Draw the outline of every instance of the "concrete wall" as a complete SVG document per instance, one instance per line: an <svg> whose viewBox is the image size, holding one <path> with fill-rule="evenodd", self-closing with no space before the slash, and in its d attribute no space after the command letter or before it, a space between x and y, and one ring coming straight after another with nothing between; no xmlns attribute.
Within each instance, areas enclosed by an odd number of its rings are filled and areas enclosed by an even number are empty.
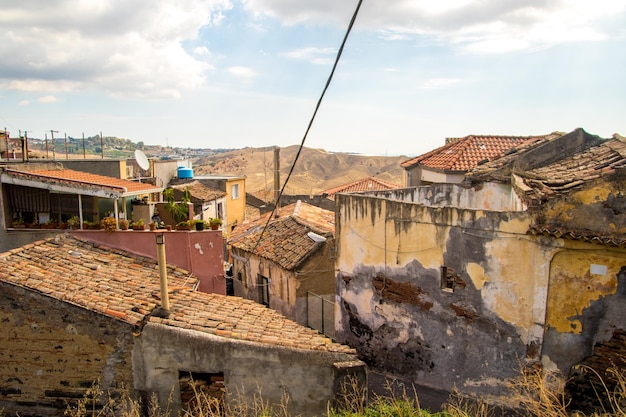
<svg viewBox="0 0 626 417"><path fill-rule="evenodd" d="M172 393L174 411L180 406L179 372L223 373L225 387L231 394L246 393L249 402L253 394L259 394L270 404L279 404L283 394L289 395L288 410L291 415L318 416L326 413L328 404L333 402L343 379L352 373L363 382L366 378L364 365L354 355L316 351L307 351L234 340L187 330L175 329L155 323L148 323L135 343L133 370L136 389L156 392L161 403L165 404Z"/></svg>
<svg viewBox="0 0 626 417"><path fill-rule="evenodd" d="M626 267L626 252L622 249L607 249L602 246L526 234L532 218L525 212L499 212L441 207L428 207L418 204L342 194L337 200L336 240L338 248L336 326L338 340L357 348L361 358L373 368L408 378L418 384L445 390L457 389L469 395L505 394L507 379L517 376L522 365L542 362L544 366L567 373L569 368L592 350L594 343L609 338L610 328L624 328L623 299L618 290L618 272ZM453 290L442 288L443 266L455 285ZM607 272L601 277L590 277L590 265L600 265L599 270Z"/></svg>
<svg viewBox="0 0 626 417"><path fill-rule="evenodd" d="M110 232L85 230L74 230L73 234L78 237L155 259L157 259L156 234L164 234L165 240L167 263L177 266L190 272L201 281L197 290L210 293L226 294L226 286L224 274L223 253L224 242L220 231L205 230L200 232L192 231L167 231L163 230L151 231L135 231L131 230Z"/></svg>
<svg viewBox="0 0 626 417"><path fill-rule="evenodd" d="M0 320L2 327L0 334L0 407L6 415L39 416L62 415L68 404L84 396L86 390L99 381L101 388L114 394L124 387L132 387L131 356L133 341L131 326L72 305L59 302L38 293L0 282Z"/></svg>
<svg viewBox="0 0 626 417"><path fill-rule="evenodd" d="M64 167L72 170L84 172L116 178L126 179L126 160L96 159L89 159L85 160L81 159L76 159L66 160L64 159L59 161Z"/></svg>

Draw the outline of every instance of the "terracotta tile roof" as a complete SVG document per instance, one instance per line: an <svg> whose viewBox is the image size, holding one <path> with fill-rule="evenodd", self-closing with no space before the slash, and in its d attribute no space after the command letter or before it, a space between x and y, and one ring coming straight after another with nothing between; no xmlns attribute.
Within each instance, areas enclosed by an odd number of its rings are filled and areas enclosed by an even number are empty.
<svg viewBox="0 0 626 417"><path fill-rule="evenodd" d="M335 217L333 212L314 206L299 201L278 210L278 217L272 217L268 225L269 213L251 222L237 226L231 233L229 244L234 247L275 262L287 270L292 270L296 268L313 253L320 248L321 242L317 242L309 236L309 231L324 237L333 237Z"/></svg>
<svg viewBox="0 0 626 417"><path fill-rule="evenodd" d="M621 169L626 169L626 140L617 138L609 139L603 139L590 135L580 128L561 137L552 145L558 145L558 150L550 160L543 162L536 155L542 156L548 153L542 146L553 140L541 140L525 144L517 148L512 152L488 164L476 168L468 174L467 179L472 182L480 182L493 180L498 181L513 182L523 199L544 200L579 187L588 182L603 176L610 175ZM568 147L568 143L579 139L577 147ZM526 161L538 160L530 166L525 166Z"/></svg>
<svg viewBox="0 0 626 417"><path fill-rule="evenodd" d="M67 235L60 235L55 238L37 242L0 254L0 280L39 292L47 296L129 323L139 333L146 321L159 323L173 327L187 329L228 338L308 350L321 350L335 352L354 353L353 349L333 342L316 331L297 324L276 312L250 300L216 294L208 294L193 290L196 279L186 271L168 265L168 277L170 300L170 314L166 319L152 315L160 304L159 272L156 261L86 241Z"/></svg>
<svg viewBox="0 0 626 417"><path fill-rule="evenodd" d="M435 170L463 172L468 171L482 163L495 159L503 155L507 151L526 142L533 141L560 135L558 132L553 134L537 136L492 136L472 135L461 138L450 138L445 145L420 156L403 162L401 166L406 169L410 169L418 165L424 166Z"/></svg>
<svg viewBox="0 0 626 417"><path fill-rule="evenodd" d="M159 192L163 189L150 184L132 181L67 169L37 169L26 172L6 169L5 173L10 176L51 184L55 184L78 188L84 188L107 189L116 194L126 194L135 195L145 193Z"/></svg>
<svg viewBox="0 0 626 417"><path fill-rule="evenodd" d="M626 235L616 236L606 236L598 235L597 231L583 230L571 230L566 228L547 225L534 224L529 229L529 233L536 235L541 235L554 237L600 244L608 246L612 246L626 248Z"/></svg>
<svg viewBox="0 0 626 417"><path fill-rule="evenodd" d="M192 197L192 199L204 202L214 200L226 196L226 192L220 190L206 185L196 180L187 183L174 185L171 187L180 191L184 191L188 187Z"/></svg>
<svg viewBox="0 0 626 417"><path fill-rule="evenodd" d="M602 176L610 175L619 169L626 169L626 142L616 139L609 139L597 145L550 163L521 173L527 185L533 188L538 192L560 193L576 187Z"/></svg>
<svg viewBox="0 0 626 417"><path fill-rule="evenodd" d="M372 191L381 191L401 188L401 186L396 184L391 183L372 177L367 177L353 182L328 189L322 192L322 194L326 194L331 197L338 193L354 193Z"/></svg>

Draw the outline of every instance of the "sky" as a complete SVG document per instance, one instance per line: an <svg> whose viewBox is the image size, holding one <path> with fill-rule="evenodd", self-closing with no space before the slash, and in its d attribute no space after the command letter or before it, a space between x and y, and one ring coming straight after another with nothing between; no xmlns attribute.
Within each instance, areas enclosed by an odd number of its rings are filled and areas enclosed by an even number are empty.
<svg viewBox="0 0 626 417"><path fill-rule="evenodd" d="M156 145L197 148L232 148L300 145L359 0L0 0L0 126L16 137L21 131L41 140L47 135L78 137L100 134ZM626 137L626 0L363 0L331 83L305 141L305 146L335 152L416 156L443 145L446 138L473 135L539 135L557 131L568 132L582 126L587 132L607 138L618 132Z"/></svg>

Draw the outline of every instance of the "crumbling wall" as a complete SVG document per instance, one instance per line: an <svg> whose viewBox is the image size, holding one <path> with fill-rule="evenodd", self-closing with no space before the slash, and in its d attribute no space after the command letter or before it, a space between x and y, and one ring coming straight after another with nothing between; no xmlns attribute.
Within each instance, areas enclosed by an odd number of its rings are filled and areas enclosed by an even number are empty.
<svg viewBox="0 0 626 417"><path fill-rule="evenodd" d="M549 252L537 244L535 237L525 235L530 221L524 213L491 212L443 207L428 207L411 203L369 198L355 195L341 195L338 199L338 223L336 229L338 252L338 315L336 319L337 339L357 348L360 358L375 369L408 378L417 384L445 390L456 388L465 393L485 395L505 393L508 379L517 376L521 366L529 362L538 362L542 337L548 274L544 260Z"/></svg>
<svg viewBox="0 0 626 417"><path fill-rule="evenodd" d="M133 387L131 363L131 354L133 343L130 326L118 321L48 297L36 292L0 282L0 320L2 324L0 335L0 409L4 409L5 415L36 416L63 415L68 405L83 397L85 393L95 382L104 390L114 394L124 387Z"/></svg>
<svg viewBox="0 0 626 417"><path fill-rule="evenodd" d="M280 404L284 395L288 396L287 408L289 415L318 416L326 413L328 404L334 405L343 384L353 377L356 384L362 388L366 382L366 366L352 354L300 349L242 341L188 330L178 329L149 322L143 329L135 344L134 359L134 376L138 389L156 393L162 405L172 398L171 410L176 411L181 407L181 401L179 376L181 372L186 372L223 375L223 384L233 401L253 401L254 396L261 396L264 401L273 406Z"/></svg>

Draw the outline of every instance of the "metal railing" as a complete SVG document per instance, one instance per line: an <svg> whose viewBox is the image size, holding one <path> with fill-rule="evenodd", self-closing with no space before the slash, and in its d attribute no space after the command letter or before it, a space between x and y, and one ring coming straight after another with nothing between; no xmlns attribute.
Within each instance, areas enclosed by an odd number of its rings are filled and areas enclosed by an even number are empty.
<svg viewBox="0 0 626 417"><path fill-rule="evenodd" d="M312 328L329 337L334 339L335 335L334 312L334 301L328 298L325 298L311 292L307 292L307 325Z"/></svg>

